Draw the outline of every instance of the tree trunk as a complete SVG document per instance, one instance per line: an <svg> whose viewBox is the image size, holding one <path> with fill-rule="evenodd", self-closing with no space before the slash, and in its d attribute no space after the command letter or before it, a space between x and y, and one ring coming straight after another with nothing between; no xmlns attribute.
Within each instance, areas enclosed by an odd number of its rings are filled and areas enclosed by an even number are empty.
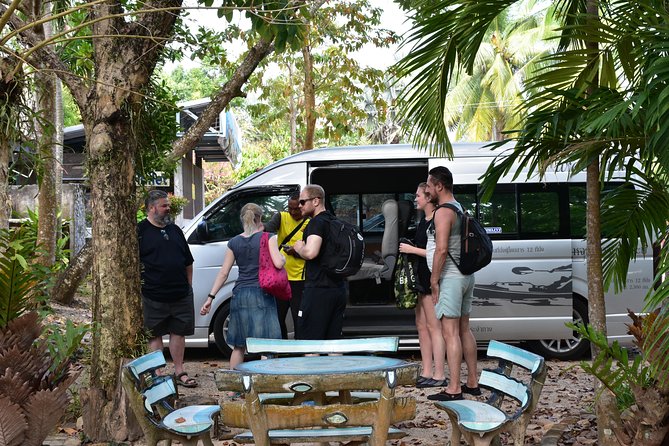
<svg viewBox="0 0 669 446"><path fill-rule="evenodd" d="M68 267L63 271L59 275L54 286L51 291L50 298L62 304L68 305L73 302L76 292L81 282L91 269L91 263L93 259L93 250L91 240L88 238L84 246L74 258Z"/></svg>
<svg viewBox="0 0 669 446"><path fill-rule="evenodd" d="M588 315L590 324L597 330L605 335L607 331L606 324L606 311L603 282L600 209L601 198L600 174L598 160L594 160L587 168L587 250ZM618 445L614 432L621 429L622 423L615 397L611 392L604 388L599 380L593 378L595 386L595 394L599 395L595 403L598 431L598 445ZM593 360L599 352L593 344L592 354Z"/></svg>
<svg viewBox="0 0 669 446"><path fill-rule="evenodd" d="M56 245L60 226L58 216L57 181L59 176L55 172L61 168L57 161L59 147L62 151L62 146L58 140L56 101L57 79L56 75L50 71L44 70L45 66L41 65L42 71L36 72L37 96L38 110L42 118L38 123L38 137L39 169L41 173L38 177L39 183L38 206L38 223L37 244L41 249L38 253L38 261L42 266L50 267L55 263ZM47 22L42 25L37 26L35 30L38 36L43 39L51 38L52 33L52 22ZM51 3L34 2L37 8L43 5L45 11L35 10L36 17L43 15L50 16Z"/></svg>
<svg viewBox="0 0 669 446"><path fill-rule="evenodd" d="M11 149L11 147L7 139L2 135L0 135L0 229L9 227L9 219L12 207L8 189L9 171L9 164Z"/></svg>
<svg viewBox="0 0 669 446"><path fill-rule="evenodd" d="M303 145L303 150L310 150L314 148L314 142L316 121L315 102L315 89L313 75L313 56L309 45L305 45L302 50L304 61L304 105L305 127L306 127Z"/></svg>
<svg viewBox="0 0 669 446"><path fill-rule="evenodd" d="M113 399L118 382L117 374L120 358L135 357L143 344L140 281L136 227L135 171L134 162L136 149L128 117L113 122L85 123L88 141L88 161L91 189L91 199L93 219L92 237L93 253L93 320L98 323L98 330L94 331L90 375L90 390L87 401L92 404L89 409L96 409L93 423L83 426L93 441L126 440L116 436L122 432L126 421Z"/></svg>

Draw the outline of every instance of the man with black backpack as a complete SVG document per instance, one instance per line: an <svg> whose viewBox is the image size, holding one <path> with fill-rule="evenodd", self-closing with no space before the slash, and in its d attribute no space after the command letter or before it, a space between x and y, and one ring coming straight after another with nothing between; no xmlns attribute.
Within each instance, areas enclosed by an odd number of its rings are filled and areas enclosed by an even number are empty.
<svg viewBox="0 0 669 446"><path fill-rule="evenodd" d="M446 355L450 376L450 383L439 393L427 396L429 400L448 401L462 399L463 392L474 395L481 395L477 375L477 352L476 341L469 327L469 317L473 296L474 274L463 274L459 269L461 250L462 221L459 217L464 211L453 195L453 175L446 167L440 166L429 170L426 191L437 203L431 225L428 229L428 240L426 250L428 266L431 266L431 289L436 315L440 320L446 347ZM467 365L467 384L461 386L460 379L461 365L463 356Z"/></svg>
<svg viewBox="0 0 669 446"><path fill-rule="evenodd" d="M311 218L304 231L303 240L296 241L293 248L300 257L306 260L305 271L305 285L297 322L299 339L337 339L341 337L344 313L347 299L344 276L332 272L325 264L324 258L328 253L328 246L334 243L330 235L331 222L339 222L334 215L325 209L325 192L321 186L315 185L306 185L302 190L299 197L299 203L303 217Z"/></svg>

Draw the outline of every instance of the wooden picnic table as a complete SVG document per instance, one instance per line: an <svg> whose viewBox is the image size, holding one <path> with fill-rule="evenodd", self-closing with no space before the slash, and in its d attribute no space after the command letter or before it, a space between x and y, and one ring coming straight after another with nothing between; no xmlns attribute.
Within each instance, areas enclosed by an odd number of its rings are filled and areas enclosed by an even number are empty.
<svg viewBox="0 0 669 446"><path fill-rule="evenodd" d="M397 438L404 436L402 432L389 426L394 423L414 418L417 403L413 397L395 397L395 390L398 385L407 385L415 383L419 366L400 359L375 356L303 356L252 361L240 364L235 370L220 370L216 372L216 382L219 390L236 390L244 393L244 401L225 401L221 403L223 424L233 427L245 427L251 429L253 441L258 445L267 445L271 443L334 441L360 441L369 440L370 445L384 445L388 437ZM359 400L351 397L350 391L377 391L379 396ZM277 398L267 398L267 393L289 395L284 400L288 404L276 404ZM329 402L325 395L333 391L339 392L339 398Z"/></svg>

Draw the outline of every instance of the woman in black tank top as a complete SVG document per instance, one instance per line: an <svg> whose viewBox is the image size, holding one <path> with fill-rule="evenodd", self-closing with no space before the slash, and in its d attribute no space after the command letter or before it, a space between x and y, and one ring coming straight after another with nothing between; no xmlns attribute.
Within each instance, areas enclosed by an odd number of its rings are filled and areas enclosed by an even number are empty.
<svg viewBox="0 0 669 446"><path fill-rule="evenodd" d="M445 386L447 382L445 378L445 344L441 331L441 327L435 313L435 309L430 290L430 272L426 260L427 228L432 217L435 207L426 193L426 183L419 183L415 197L417 209L423 211L425 215L418 224L415 239L415 246L401 242L398 250L402 253L412 254L417 266L417 280L423 291L419 296L415 310L417 331L418 331L421 356L422 371L417 380L416 387L420 388Z"/></svg>

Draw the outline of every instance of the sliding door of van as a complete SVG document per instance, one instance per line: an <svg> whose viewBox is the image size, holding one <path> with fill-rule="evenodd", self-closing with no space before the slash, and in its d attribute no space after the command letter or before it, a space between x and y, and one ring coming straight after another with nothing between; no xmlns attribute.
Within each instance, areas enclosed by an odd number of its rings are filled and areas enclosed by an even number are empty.
<svg viewBox="0 0 669 446"><path fill-rule="evenodd" d="M398 235L411 238L415 235L416 217L413 201L417 185L427 179L427 162L423 160L367 160L354 162L323 163L312 167L309 182L322 185L326 191L327 207L341 219L358 226L361 230L365 239L366 261L381 260L382 242L386 227L382 204L388 200L397 200L399 209L408 210L406 218L399 214ZM417 345L414 310L400 309L396 307L392 280L361 279L348 282L349 294L343 329L344 337L386 335L402 336L402 346Z"/></svg>

